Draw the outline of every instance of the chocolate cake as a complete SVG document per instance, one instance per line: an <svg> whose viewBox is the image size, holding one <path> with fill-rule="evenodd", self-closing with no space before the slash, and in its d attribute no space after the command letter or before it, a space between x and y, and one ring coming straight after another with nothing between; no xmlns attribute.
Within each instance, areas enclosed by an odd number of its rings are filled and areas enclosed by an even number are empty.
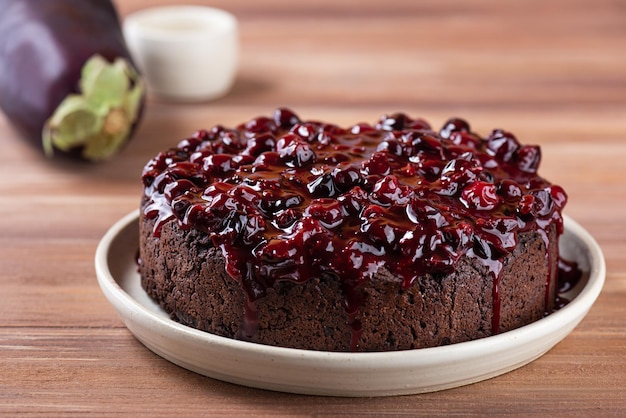
<svg viewBox="0 0 626 418"><path fill-rule="evenodd" d="M555 301L559 235L564 231L561 211L567 200L564 190L537 175L541 154L538 146L520 144L513 134L498 128L482 139L463 119L449 119L437 133L427 122L400 114L385 115L374 125L360 123L347 128L315 121L303 121L289 109L277 109L271 117L258 117L233 129L220 126L200 131L152 159L143 170L144 195L141 202L139 269L144 290L178 322L221 336L276 346L327 351L385 351L433 347L481 338L518 328L537 320L553 309Z"/></svg>

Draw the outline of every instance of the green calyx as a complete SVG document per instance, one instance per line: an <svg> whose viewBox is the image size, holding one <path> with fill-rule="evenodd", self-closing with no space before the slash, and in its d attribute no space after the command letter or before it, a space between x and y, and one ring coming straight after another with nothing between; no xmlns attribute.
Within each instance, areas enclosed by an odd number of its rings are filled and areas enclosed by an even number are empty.
<svg viewBox="0 0 626 418"><path fill-rule="evenodd" d="M62 101L53 114L45 123L42 134L43 149L47 156L52 157L55 148L65 152L82 146L82 157L91 161L105 160L115 154L127 140L138 117L145 89L141 77L128 61L118 57L112 64L99 55L94 55L83 66L79 86L81 94L70 94Z"/></svg>

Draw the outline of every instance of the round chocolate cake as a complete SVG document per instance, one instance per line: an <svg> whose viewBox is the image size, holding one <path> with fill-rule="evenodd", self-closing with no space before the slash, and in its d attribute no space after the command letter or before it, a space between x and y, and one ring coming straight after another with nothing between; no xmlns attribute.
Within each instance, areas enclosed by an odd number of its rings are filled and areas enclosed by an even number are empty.
<svg viewBox="0 0 626 418"><path fill-rule="evenodd" d="M541 154L538 146L520 144L513 134L498 128L482 139L463 119L449 119L437 133L427 122L398 113L384 116L374 125L360 123L347 128L316 121L303 121L289 109L277 109L271 117L258 117L233 129L220 126L200 131L152 159L143 170L144 193L141 204L139 269L144 290L179 322L221 336L277 346L326 351L384 351L433 347L481 338L511 330L540 319L554 308L559 236L563 229L561 211L567 200L566 192L537 175Z"/></svg>

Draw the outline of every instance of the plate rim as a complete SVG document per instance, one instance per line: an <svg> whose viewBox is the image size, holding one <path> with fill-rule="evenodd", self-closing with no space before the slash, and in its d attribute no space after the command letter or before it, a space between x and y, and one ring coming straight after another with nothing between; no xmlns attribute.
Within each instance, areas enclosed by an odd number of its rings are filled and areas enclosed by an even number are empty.
<svg viewBox="0 0 626 418"><path fill-rule="evenodd" d="M447 346L388 352L371 352L349 353L307 350L265 345L237 340L219 336L192 328L153 313L122 288L108 267L108 254L116 238L135 223L138 229L139 209L135 209L113 224L99 242L95 256L95 265L98 282L103 292L134 336L151 350L170 361L201 374L232 382L261 388L299 393L347 396L380 396L428 392L471 383L499 375L520 367L541 356L569 334L586 315L602 290L606 273L605 261L601 249L593 237L576 221L563 214L565 230L579 239L587 251L590 263L588 280L575 298L564 308L526 326L500 334L476 340L453 344ZM290 363L298 363L304 359L316 364L318 370L349 370L356 373L361 369L372 370L372 364L376 364L376 369L383 369L389 372L435 364L462 350L465 357L473 358L515 347L518 342L534 332L547 338L551 336L546 331L553 323L566 322L571 329L553 341L547 341L542 345L545 349L517 364L465 380L460 384L427 390L406 387L386 390L368 390L356 388L339 391L327 388L297 387L283 387L277 382L271 383L259 377L259 382L239 379L235 376L217 377L203 369L166 353L159 353L151 343L142 338L140 328L156 324L187 343L208 344L215 350L230 350L233 354L254 352L255 357ZM575 322L568 318L571 313L578 311Z"/></svg>

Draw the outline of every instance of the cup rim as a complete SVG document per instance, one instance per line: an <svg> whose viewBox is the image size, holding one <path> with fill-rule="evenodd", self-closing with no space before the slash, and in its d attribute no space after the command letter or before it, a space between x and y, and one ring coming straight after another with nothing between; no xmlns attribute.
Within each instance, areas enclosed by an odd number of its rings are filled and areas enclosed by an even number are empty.
<svg viewBox="0 0 626 418"><path fill-rule="evenodd" d="M221 36L236 32L237 28L237 20L233 14L224 10L212 7L204 6L186 5L182 6L162 6L143 9L132 13L125 17L123 24L124 30L129 36L167 43L198 41ZM173 22L181 22L185 20L194 23L194 28L186 30L181 30L172 26Z"/></svg>

